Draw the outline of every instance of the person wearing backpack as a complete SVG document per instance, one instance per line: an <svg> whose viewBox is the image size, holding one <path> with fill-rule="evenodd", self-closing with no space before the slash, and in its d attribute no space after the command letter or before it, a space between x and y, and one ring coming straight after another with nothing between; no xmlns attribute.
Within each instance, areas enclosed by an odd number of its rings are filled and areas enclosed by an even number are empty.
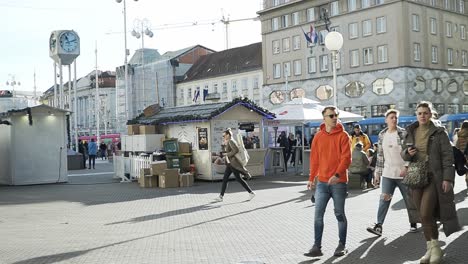
<svg viewBox="0 0 468 264"><path fill-rule="evenodd" d="M226 159L226 168L224 173L222 187L220 195L214 200L218 202L222 202L227 186L230 175L233 173L236 179L244 188L249 194L248 200L249 201L255 197L255 193L251 189L244 179L240 178L240 174L243 170L248 172L245 168L241 163L235 156L239 151L238 143L232 138L232 133L231 129L227 129L227 130L223 132L223 138L225 142L226 148L225 161Z"/></svg>
<svg viewBox="0 0 468 264"><path fill-rule="evenodd" d="M465 120L462 124L460 129L457 134L457 139L455 145L459 150L464 151L464 149L466 153L466 148L468 144L467 145L468 139L468 120ZM468 173L465 173L465 179L467 187L468 189Z"/></svg>

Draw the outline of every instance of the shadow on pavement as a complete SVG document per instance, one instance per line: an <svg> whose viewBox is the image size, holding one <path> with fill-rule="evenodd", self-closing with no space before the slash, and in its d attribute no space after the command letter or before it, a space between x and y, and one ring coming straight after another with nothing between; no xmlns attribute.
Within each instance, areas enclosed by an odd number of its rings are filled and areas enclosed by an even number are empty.
<svg viewBox="0 0 468 264"><path fill-rule="evenodd" d="M34 263L49 264L59 262L73 258L82 255L86 254L92 251L110 247L144 239L178 231L187 229L218 221L233 217L250 213L255 211L255 212L277 206L293 202L297 199L295 198L293 199L285 200L277 203L271 204L264 206L255 208L241 212L236 213L220 217L215 218L210 220L196 223L186 226L172 229L131 239L123 240L119 242L114 243L98 247L91 248L87 250L71 251L73 252L55 254L43 256L15 262L12 264L25 264Z"/></svg>
<svg viewBox="0 0 468 264"><path fill-rule="evenodd" d="M449 244L444 250L445 255L444 258L444 263L466 263L468 256L467 248L468 234L467 230L466 229L460 232L463 232L463 234ZM459 219L461 219L460 215L459 214Z"/></svg>

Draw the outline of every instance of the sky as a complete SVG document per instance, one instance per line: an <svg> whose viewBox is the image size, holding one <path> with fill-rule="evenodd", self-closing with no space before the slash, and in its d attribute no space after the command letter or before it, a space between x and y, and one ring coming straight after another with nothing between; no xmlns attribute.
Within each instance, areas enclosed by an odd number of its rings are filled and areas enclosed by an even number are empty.
<svg viewBox="0 0 468 264"><path fill-rule="evenodd" d="M124 29L123 0L120 4L113 0L0 0L0 32L2 39L0 46L2 53L0 68L0 90L13 88L5 83L13 81L22 83L14 90L34 91L34 72L36 76L36 91L45 91L54 84L53 60L49 56L49 36L53 30L75 30L80 37L81 47L81 55L76 59L77 67L77 79L96 69L96 46L97 48L97 69L115 71L116 67L124 64ZM219 52L226 48L225 25L219 21L224 17L232 21L229 25L229 49L261 41L261 26L259 21L250 20L234 22L233 20L258 17L256 12L262 9L262 0L172 0L168 1L146 0L126 0L127 12L127 47L130 52L129 61L135 50L142 48L142 40L134 38L131 34L137 19L147 19L154 34L152 38L145 36L144 47L158 50L160 54L199 44ZM68 68L64 67L64 82L68 81Z"/></svg>

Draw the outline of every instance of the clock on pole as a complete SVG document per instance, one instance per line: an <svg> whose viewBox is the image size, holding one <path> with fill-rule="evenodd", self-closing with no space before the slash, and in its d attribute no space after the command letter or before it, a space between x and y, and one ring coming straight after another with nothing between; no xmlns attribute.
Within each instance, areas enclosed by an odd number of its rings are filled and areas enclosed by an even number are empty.
<svg viewBox="0 0 468 264"><path fill-rule="evenodd" d="M52 59L56 62L63 65L70 65L80 54L80 39L78 35L75 31L71 30L56 30L51 33L49 40L49 54Z"/></svg>

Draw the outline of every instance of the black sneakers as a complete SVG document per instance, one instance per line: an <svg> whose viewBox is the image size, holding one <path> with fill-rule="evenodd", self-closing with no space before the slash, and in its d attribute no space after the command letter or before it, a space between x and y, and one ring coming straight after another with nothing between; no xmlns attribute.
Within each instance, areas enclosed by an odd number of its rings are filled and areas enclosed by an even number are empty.
<svg viewBox="0 0 468 264"><path fill-rule="evenodd" d="M417 224L415 223L411 223L410 226L410 231L409 232L413 233L417 232Z"/></svg>
<svg viewBox="0 0 468 264"><path fill-rule="evenodd" d="M334 253L335 258L336 257L340 257L345 255L345 253L346 255L348 251L345 246L346 245L344 245L340 243L339 244Z"/></svg>
<svg viewBox="0 0 468 264"><path fill-rule="evenodd" d="M314 245L313 246L309 251L310 252L304 253L304 256L311 257L316 257L323 256L323 254L321 250L318 246Z"/></svg>
<svg viewBox="0 0 468 264"><path fill-rule="evenodd" d="M375 224L374 227L368 227L367 230L369 232L376 235L381 236L382 234L382 229L383 229L381 224Z"/></svg>

